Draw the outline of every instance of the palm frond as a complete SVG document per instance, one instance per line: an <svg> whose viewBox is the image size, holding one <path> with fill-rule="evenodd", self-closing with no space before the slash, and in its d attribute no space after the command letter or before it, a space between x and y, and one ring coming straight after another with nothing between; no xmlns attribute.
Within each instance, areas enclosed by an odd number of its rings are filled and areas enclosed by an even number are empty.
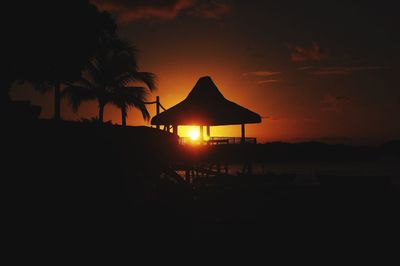
<svg viewBox="0 0 400 266"><path fill-rule="evenodd" d="M145 103L147 99L148 93L147 94L147 89L143 87L125 87L126 102L129 107L133 107L139 110L142 114L143 119L147 122L150 118L150 115L147 109L147 107Z"/></svg>
<svg viewBox="0 0 400 266"><path fill-rule="evenodd" d="M62 96L67 98L75 112L83 102L89 100L96 99L103 104L111 103L121 109L122 114L125 116L130 108L135 108L139 110L145 120L149 120L150 116L144 103L149 92L156 90L156 76L148 72L139 72L136 57L136 48L130 43L124 40L114 37L101 40L102 45L96 52L86 67L82 74L82 78L76 82L67 84ZM135 86L130 85L135 84Z"/></svg>
<svg viewBox="0 0 400 266"><path fill-rule="evenodd" d="M83 87L89 89L90 89L96 86L92 83L94 82L88 79L83 76L79 78L79 79L72 83L65 83L65 84L67 87L72 86L78 86Z"/></svg>
<svg viewBox="0 0 400 266"><path fill-rule="evenodd" d="M102 77L103 79L102 66L101 59L97 57L94 57L87 65L84 71L83 76L88 76L87 80L89 79L93 82L97 83L101 83Z"/></svg>
<svg viewBox="0 0 400 266"><path fill-rule="evenodd" d="M112 102L112 103L123 111L129 108L133 107L139 110L142 114L144 120L149 121L150 115L147 109L145 102L148 94L148 90L144 87L120 87L116 89Z"/></svg>
<svg viewBox="0 0 400 266"><path fill-rule="evenodd" d="M152 91L156 90L157 86L157 79L155 74L148 72L143 72L127 71L129 72L122 73L120 77L118 78L120 83L126 86L130 83L144 83L150 91Z"/></svg>
<svg viewBox="0 0 400 266"><path fill-rule="evenodd" d="M74 112L77 112L78 109L83 102L96 99L97 97L96 93L91 89L83 86L75 85L70 85L66 87L65 87L62 93L62 97L67 98L72 107Z"/></svg>
<svg viewBox="0 0 400 266"><path fill-rule="evenodd" d="M138 101L136 105L133 106L140 111L144 120L148 122L150 119L150 115L144 102L142 101ZM131 105L130 107L132 107Z"/></svg>

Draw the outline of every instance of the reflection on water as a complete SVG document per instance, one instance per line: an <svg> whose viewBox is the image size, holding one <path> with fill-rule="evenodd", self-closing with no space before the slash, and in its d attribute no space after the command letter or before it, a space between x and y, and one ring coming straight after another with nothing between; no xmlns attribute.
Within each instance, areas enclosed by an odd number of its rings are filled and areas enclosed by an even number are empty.
<svg viewBox="0 0 400 266"><path fill-rule="evenodd" d="M259 163L253 164L253 170L254 174L265 174L269 172L282 173L294 173L300 175L304 175L313 176L321 174L351 176L355 175L360 176L377 176L382 175L395 177L400 175L400 161L392 162L388 161L386 162L371 162L349 163L275 163L277 164L269 163ZM230 165L229 170L230 175L241 171L244 165Z"/></svg>
<svg viewBox="0 0 400 266"><path fill-rule="evenodd" d="M319 175L348 176L386 176L391 177L394 182L400 184L400 159L388 160L384 160L373 162L331 163L256 163L252 164L252 170L254 175L267 175L268 173L283 174L295 174L297 178L311 181ZM228 173L231 175L236 175L243 171L243 164L230 164L228 167ZM183 171L178 173L182 176L186 175Z"/></svg>

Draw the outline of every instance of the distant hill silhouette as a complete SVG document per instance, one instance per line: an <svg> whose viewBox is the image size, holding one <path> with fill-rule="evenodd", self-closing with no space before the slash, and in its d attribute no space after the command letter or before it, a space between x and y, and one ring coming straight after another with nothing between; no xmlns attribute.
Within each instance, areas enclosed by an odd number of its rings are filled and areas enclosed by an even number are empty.
<svg viewBox="0 0 400 266"><path fill-rule="evenodd" d="M348 162L371 161L377 160L382 157L387 155L400 156L400 149L399 142L390 142L385 144L380 147L360 146L356 146L341 144L328 144L320 142L305 142L295 143L274 142L270 143L253 145L220 145L208 147L208 146L201 147L202 152L193 152L193 149L189 147L180 147L185 155L185 159L190 160L190 159L202 161L213 160L220 160L230 162L241 162L245 161L256 162Z"/></svg>

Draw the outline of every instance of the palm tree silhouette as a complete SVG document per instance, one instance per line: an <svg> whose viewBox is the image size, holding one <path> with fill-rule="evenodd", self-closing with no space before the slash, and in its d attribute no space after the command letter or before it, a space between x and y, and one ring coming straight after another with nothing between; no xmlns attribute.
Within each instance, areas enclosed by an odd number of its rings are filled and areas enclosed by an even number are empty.
<svg viewBox="0 0 400 266"><path fill-rule="evenodd" d="M75 112L83 102L91 100L97 100L99 109L98 119L103 122L104 118L104 112L105 106L109 103L113 104L121 110L122 120L122 124L126 126L126 121L127 113L130 107L138 108L142 113L144 119L148 119L149 115L144 102L148 92L153 91L156 87L154 74L147 72L139 72L136 60L136 50L132 45L125 41L114 37L103 41L103 44L89 63L84 71L82 76L77 82L67 85L63 92L63 97L67 98ZM131 86L131 84L136 84L141 83L146 86Z"/></svg>
<svg viewBox="0 0 400 266"><path fill-rule="evenodd" d="M61 120L61 92L66 82L73 82L80 77L82 70L99 46L102 38L106 35L115 35L117 27L115 22L110 13L101 11L90 1L86 0L74 1L67 0L51 1L22 1L16 0L7 2L0 17L2 40L0 67L2 73L0 84L8 91L0 93L0 101L10 101L8 93L14 81L31 84L42 93L54 92L54 120ZM8 24L18 17L18 23ZM29 39L29 46L25 41Z"/></svg>
<svg viewBox="0 0 400 266"><path fill-rule="evenodd" d="M150 117L149 113L146 107L145 103L148 92L147 88L143 87L118 87L113 95L112 104L119 108L121 111L121 117L122 125L126 127L126 119L128 115L128 110L132 107L139 109L142 114L144 120L148 121Z"/></svg>

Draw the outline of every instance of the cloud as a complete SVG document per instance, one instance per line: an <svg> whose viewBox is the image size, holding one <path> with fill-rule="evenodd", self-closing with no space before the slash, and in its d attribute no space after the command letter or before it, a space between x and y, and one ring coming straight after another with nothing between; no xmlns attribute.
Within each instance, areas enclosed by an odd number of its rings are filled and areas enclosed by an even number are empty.
<svg viewBox="0 0 400 266"><path fill-rule="evenodd" d="M309 70L315 68L310 66L309 66L303 66L305 67L300 67L297 69L302 71L305 70Z"/></svg>
<svg viewBox="0 0 400 266"><path fill-rule="evenodd" d="M308 70L310 74L315 75L321 76L332 75L338 76L343 75L349 75L355 72L370 71L375 71L391 69L389 67L379 66L352 66L350 67L317 67L315 68L311 67L307 67L299 68L297 69L301 71Z"/></svg>
<svg viewBox="0 0 400 266"><path fill-rule="evenodd" d="M256 82L256 84L263 85L261 84L275 83L279 81L280 80L274 79L272 80L261 80Z"/></svg>
<svg viewBox="0 0 400 266"><path fill-rule="evenodd" d="M287 46L291 51L291 57L292 61L296 62L313 61L320 61L328 58L329 56L317 43L313 43L311 47L301 47L297 45L292 44L288 44Z"/></svg>
<svg viewBox="0 0 400 266"><path fill-rule="evenodd" d="M193 5L195 1L191 0L148 0L150 1L142 0L135 1L125 0L91 0L92 3L96 5L100 9L109 11L115 14L120 22L128 22L132 21L152 18L169 19L175 18L181 11Z"/></svg>
<svg viewBox="0 0 400 266"><path fill-rule="evenodd" d="M210 19L215 19L220 17L231 12L231 6L224 2L216 1L202 1L189 12L190 15L197 17L202 17Z"/></svg>
<svg viewBox="0 0 400 266"><path fill-rule="evenodd" d="M346 106L349 102L349 101L346 96L341 96L325 95L322 102L323 104L322 111L325 112L333 112L337 113L338 112L342 112Z"/></svg>
<svg viewBox="0 0 400 266"><path fill-rule="evenodd" d="M321 76L326 75L343 75L347 75L351 73L343 69L339 69L339 68L337 69L320 69L313 71L310 72L310 74L315 75Z"/></svg>
<svg viewBox="0 0 400 266"><path fill-rule="evenodd" d="M265 79L255 81L256 84L261 85L265 84L274 83L278 82L279 80L275 78L276 76L281 74L281 72L275 71L256 71L252 72L248 72L241 74L244 76L248 76L261 78L261 77ZM270 78L272 79L269 79Z"/></svg>
<svg viewBox="0 0 400 266"><path fill-rule="evenodd" d="M215 19L230 12L230 6L224 2L220 1L190 0L138 0L134 1L130 0L89 0L100 9L109 11L115 14L118 20L123 23L126 23L134 21L149 19L173 19L182 14L210 19Z"/></svg>
<svg viewBox="0 0 400 266"><path fill-rule="evenodd" d="M243 73L243 76L251 76L266 77L278 75L282 74L280 73L282 72L270 71L254 71L256 72L251 72Z"/></svg>

